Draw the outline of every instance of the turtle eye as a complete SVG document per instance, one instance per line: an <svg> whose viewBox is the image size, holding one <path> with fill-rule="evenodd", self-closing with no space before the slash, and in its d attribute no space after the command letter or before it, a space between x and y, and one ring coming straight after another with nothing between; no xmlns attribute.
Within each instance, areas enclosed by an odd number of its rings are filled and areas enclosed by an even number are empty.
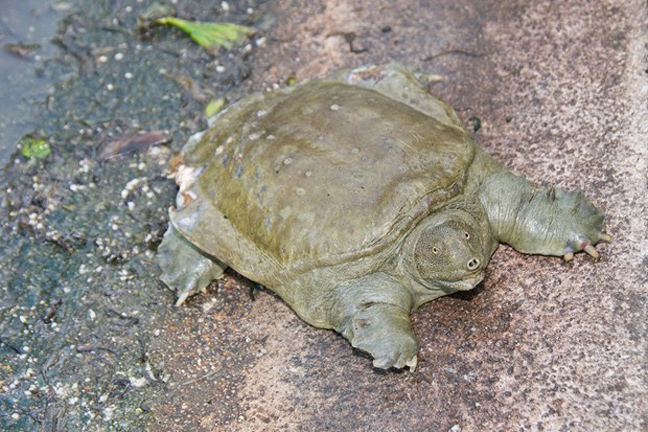
<svg viewBox="0 0 648 432"><path fill-rule="evenodd" d="M468 232L464 232L464 236L466 240L467 238L467 240L470 239L470 234Z"/></svg>
<svg viewBox="0 0 648 432"><path fill-rule="evenodd" d="M434 254L438 254L439 250L437 247L433 247L432 250L432 251Z"/></svg>

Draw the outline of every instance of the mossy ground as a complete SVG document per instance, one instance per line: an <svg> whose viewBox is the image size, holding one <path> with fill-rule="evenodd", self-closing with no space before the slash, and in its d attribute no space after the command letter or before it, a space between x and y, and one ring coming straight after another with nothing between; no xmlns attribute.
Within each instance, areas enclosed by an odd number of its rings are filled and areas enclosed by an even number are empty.
<svg viewBox="0 0 648 432"><path fill-rule="evenodd" d="M153 27L146 36L138 32L136 19L149 5L136 0L74 2L59 24L56 39L61 53L42 62L42 71L54 84L48 97L33 113L52 150L46 158L33 161L17 152L0 175L1 190L0 297L0 430L140 430L148 419L152 395L165 390L170 374L148 354L161 332L162 323L173 303L173 295L158 281L154 253L167 224L167 209L173 200L175 187L167 177L169 157L180 148L188 136L206 126L201 112L209 99L229 95L249 73L247 62L252 45L208 55L182 33L169 27ZM228 2L228 9L209 1L184 1L174 7L178 16L249 24L259 17L254 2ZM155 130L166 131L172 142L105 159L101 157L117 141L135 134ZM192 84L190 89L183 88L178 81ZM26 74L32 66L26 62Z"/></svg>

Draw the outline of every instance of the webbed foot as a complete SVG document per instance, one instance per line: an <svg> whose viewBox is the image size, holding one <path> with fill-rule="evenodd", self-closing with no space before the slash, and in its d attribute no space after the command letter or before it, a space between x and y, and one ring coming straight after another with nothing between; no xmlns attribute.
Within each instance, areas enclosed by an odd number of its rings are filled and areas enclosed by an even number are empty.
<svg viewBox="0 0 648 432"><path fill-rule="evenodd" d="M189 296L204 291L212 280L220 278L224 272L225 266L206 255L194 247L177 232L173 227L170 225L158 249L158 263L162 271L160 278L168 287L176 291L178 298L176 302L176 306L182 305Z"/></svg>
<svg viewBox="0 0 648 432"><path fill-rule="evenodd" d="M556 213L556 235L563 238L562 249L555 255L562 255L565 261L571 261L575 253L583 251L596 260L600 259L600 254L594 246L602 241L609 242L613 241L613 237L603 232L603 214L579 191L572 193L559 190L555 197Z"/></svg>
<svg viewBox="0 0 648 432"><path fill-rule="evenodd" d="M373 303L358 311L350 321L342 333L348 338L353 346L368 353L374 358L373 367L384 369L409 367L410 371L415 371L417 364L417 355L419 347L419 342L412 332L410 326L409 313L401 308L392 305L377 303Z"/></svg>
<svg viewBox="0 0 648 432"><path fill-rule="evenodd" d="M589 243L582 248L582 249L593 258L596 260L600 260L600 255L593 245L595 243ZM613 241L613 237L607 234L603 233L599 237L599 241L609 242L608 243ZM574 257L574 252L570 250L563 255L563 259L567 262L571 261Z"/></svg>

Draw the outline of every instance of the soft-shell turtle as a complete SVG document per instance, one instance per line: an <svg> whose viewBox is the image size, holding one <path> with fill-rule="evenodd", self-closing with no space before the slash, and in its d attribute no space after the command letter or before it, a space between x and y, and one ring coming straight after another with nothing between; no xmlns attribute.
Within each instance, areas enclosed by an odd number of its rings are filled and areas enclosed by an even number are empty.
<svg viewBox="0 0 648 432"><path fill-rule="evenodd" d="M339 331L352 345L373 355L375 367L416 367L418 342L410 327L409 312L437 297L473 288L482 280L485 267L500 242L508 244L520 252L562 256L569 261L581 249L598 259L595 243L611 238L602 232L603 216L580 192L571 193L555 188L543 189L511 173L474 144L451 107L429 93L419 77L401 65L347 70L297 87L248 96L217 116L207 131L192 138L183 150L184 162L175 175L180 188L176 209L170 209L171 224L158 251L163 281L179 293L178 304L219 276L227 266L278 293L308 324Z"/></svg>

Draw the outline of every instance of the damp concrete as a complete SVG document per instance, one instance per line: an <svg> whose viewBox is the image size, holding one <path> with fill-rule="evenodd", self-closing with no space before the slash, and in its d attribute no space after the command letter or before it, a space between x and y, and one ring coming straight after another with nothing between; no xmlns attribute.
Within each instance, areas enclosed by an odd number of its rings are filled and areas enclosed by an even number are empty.
<svg viewBox="0 0 648 432"><path fill-rule="evenodd" d="M367 2L351 0L239 2L172 2L179 17L233 21L255 26L258 34L236 51L210 56L173 29L138 36L136 18L149 5L140 1L98 2L97 10L72 8L57 30L62 52L45 69L56 78L51 99L35 120L45 128L52 151L46 159L33 162L16 154L2 173L2 215L0 333L0 420L3 430L299 431L443 431L518 430L541 431L644 430L648 427L646 343L648 278L647 217L648 132L647 5L637 0L591 2L382 0ZM429 89L450 103L472 131L477 142L514 171L540 184L582 190L606 215L606 229L616 240L599 246L600 262L580 253L569 264L556 257L522 255L503 245L495 252L482 284L472 291L434 300L413 313L413 328L422 343L416 372L373 369L369 357L353 349L339 334L305 325L276 295L232 272L177 309L172 294L159 282L155 254L176 189L167 175L184 140L207 125L202 112L207 100L223 98L229 103L248 93L315 78L334 68L386 63L393 59L440 76ZM135 133L167 134L173 139L107 160L98 157ZM190 77L195 85L183 86L169 76Z"/></svg>

